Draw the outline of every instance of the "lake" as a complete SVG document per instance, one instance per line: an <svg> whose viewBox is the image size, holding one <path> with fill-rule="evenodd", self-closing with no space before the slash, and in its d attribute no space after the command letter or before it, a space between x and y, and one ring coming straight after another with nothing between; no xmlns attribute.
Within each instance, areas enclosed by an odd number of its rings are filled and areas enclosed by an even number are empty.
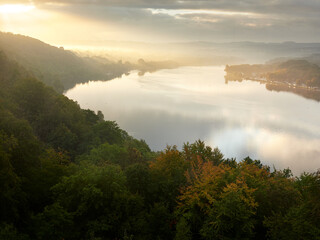
<svg viewBox="0 0 320 240"><path fill-rule="evenodd" d="M224 76L224 67L182 67L177 69L163 70L139 76L137 72L133 72L129 75L109 81L91 81L84 84L80 84L69 90L64 94L69 98L77 101L82 108L102 111L106 120L114 120L131 135L139 139L145 139L152 150L162 150L168 145L177 145L180 149L184 142L193 142L199 139L204 140L207 145L219 148L226 157L235 157L240 160L248 156L255 159L259 159L265 164L281 169L288 167L296 174L305 171L315 171L320 168L320 103L313 100L308 100L292 93L284 92L273 92L266 90L265 85L251 81L225 83Z"/></svg>

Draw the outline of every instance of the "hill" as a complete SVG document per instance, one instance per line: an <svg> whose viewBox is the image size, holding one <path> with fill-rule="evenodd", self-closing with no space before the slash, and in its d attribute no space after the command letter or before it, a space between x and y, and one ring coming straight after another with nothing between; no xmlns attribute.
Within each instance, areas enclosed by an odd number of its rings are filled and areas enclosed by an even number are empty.
<svg viewBox="0 0 320 240"><path fill-rule="evenodd" d="M226 82L231 81L236 81L249 80L258 81L262 83L266 83L266 87L268 90L283 91L291 92L309 99L320 100L320 66L314 63L318 60L318 55L312 55L304 59L288 59L283 60L279 59L263 64L257 64L251 65L247 64L226 66L225 70L227 74L225 75ZM305 59L307 59L313 62L310 62Z"/></svg>
<svg viewBox="0 0 320 240"><path fill-rule="evenodd" d="M70 51L55 47L30 37L8 33L0 32L0 50L4 52L8 57L8 58L17 62L39 79L48 85L54 87L57 91L61 92L74 86L75 84L84 82L95 79L104 80L108 80L122 75L133 68L127 63L109 61L105 58L103 63L93 58L87 57L81 57Z"/></svg>
<svg viewBox="0 0 320 240"><path fill-rule="evenodd" d="M297 86L320 87L320 54L313 54L307 57L291 58L285 58L287 57L277 58L269 61L264 64L245 64L226 66L225 70L227 74L226 77L227 80L242 80L246 79L250 80L264 80L270 82L275 82L293 84Z"/></svg>

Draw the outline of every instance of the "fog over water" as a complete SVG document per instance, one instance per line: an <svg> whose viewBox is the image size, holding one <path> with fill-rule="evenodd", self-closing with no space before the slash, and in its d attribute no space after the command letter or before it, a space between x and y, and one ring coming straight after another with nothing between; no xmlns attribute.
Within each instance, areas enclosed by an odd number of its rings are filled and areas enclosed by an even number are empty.
<svg viewBox="0 0 320 240"><path fill-rule="evenodd" d="M177 145L180 149L184 142L193 142L198 139L204 140L208 145L219 148L226 157L235 157L239 160L249 155L252 158L259 159L266 164L273 165L278 169L290 167L295 174L320 168L320 104L315 101L305 99L292 93L272 92L266 90L265 86L256 82L230 82L225 85L224 74L224 67L184 67L176 69L160 71L139 76L136 71L121 78L105 82L95 81L78 85L65 93L66 96L78 102L82 108L88 108L96 111L101 110L104 114L106 120L114 120L127 132L137 138L145 139L152 150L163 150L167 145Z"/></svg>

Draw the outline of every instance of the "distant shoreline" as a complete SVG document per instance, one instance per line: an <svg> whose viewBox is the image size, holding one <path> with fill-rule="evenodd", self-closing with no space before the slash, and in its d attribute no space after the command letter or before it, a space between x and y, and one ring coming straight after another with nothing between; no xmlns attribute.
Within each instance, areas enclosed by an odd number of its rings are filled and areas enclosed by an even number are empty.
<svg viewBox="0 0 320 240"><path fill-rule="evenodd" d="M258 82L262 84L269 84L275 86L283 86L287 87L291 89L302 89L302 90L318 92L320 93L320 89L319 87L315 87L305 86L301 85L293 84L286 82L273 81L257 79L253 78L246 78L242 80L249 81L253 81ZM229 79L228 81L230 81Z"/></svg>

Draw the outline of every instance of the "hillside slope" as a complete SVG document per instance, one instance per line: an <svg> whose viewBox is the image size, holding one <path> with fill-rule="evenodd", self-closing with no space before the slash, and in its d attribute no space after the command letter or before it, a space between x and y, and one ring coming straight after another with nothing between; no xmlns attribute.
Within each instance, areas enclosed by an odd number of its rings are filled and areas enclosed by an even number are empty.
<svg viewBox="0 0 320 240"><path fill-rule="evenodd" d="M26 69L33 73L38 78L48 85L53 87L61 93L65 89L72 88L75 84L95 79L104 80L108 80L120 76L130 70L130 65L126 63L108 61L104 63L93 58L80 57L70 51L55 47L30 37L8 33L0 32L0 50L4 52L8 57L10 59L16 61Z"/></svg>

